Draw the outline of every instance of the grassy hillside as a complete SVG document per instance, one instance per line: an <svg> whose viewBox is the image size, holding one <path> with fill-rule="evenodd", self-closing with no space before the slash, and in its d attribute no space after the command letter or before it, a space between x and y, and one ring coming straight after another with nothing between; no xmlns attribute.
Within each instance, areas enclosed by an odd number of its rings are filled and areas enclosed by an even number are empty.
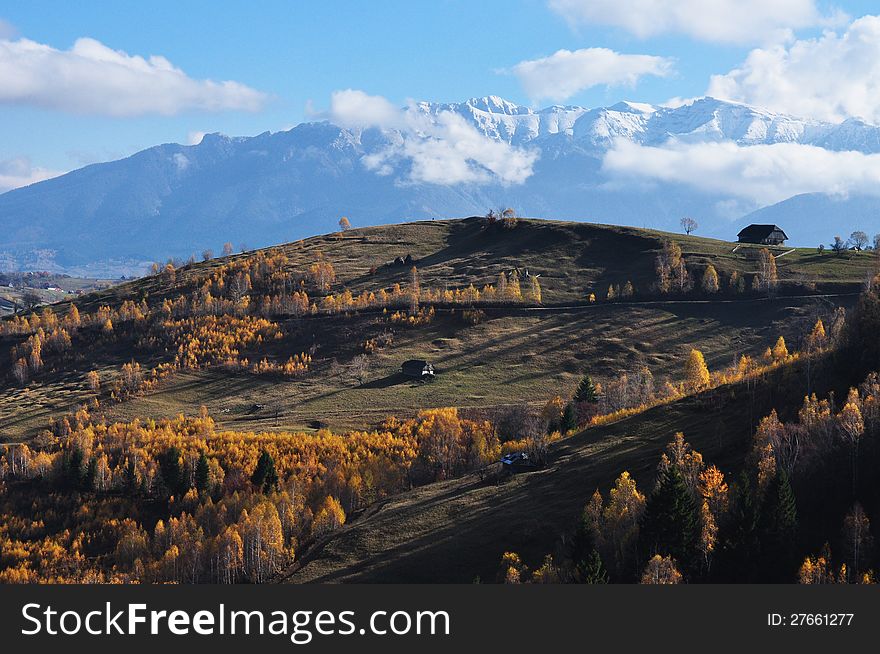
<svg viewBox="0 0 880 654"><path fill-rule="evenodd" d="M315 261L319 253L334 263L341 285L354 292L406 282L409 268L389 265L396 257L410 254L416 261L423 283L440 287L492 283L500 272L518 267L542 275L545 305L583 301L591 290L603 296L609 284L632 282L637 292L648 293L656 278L654 270L655 258L666 238L676 241L697 273L709 262L725 277L735 270L747 274L755 274L758 246L744 245L695 236L618 226L529 219L520 219L515 229L487 228L482 218L407 223L357 229L341 233L318 236L264 250L286 254L291 269L302 269ZM818 253L815 249L776 247L780 280L791 284L818 283L825 291L842 292L857 290L875 266L872 252ZM154 302L173 295L193 279L204 275L224 262L248 257L253 253L244 253L182 267L173 285L153 276L129 282L78 300L86 310L102 303L116 306L124 300L146 297Z"/></svg>
<svg viewBox="0 0 880 654"><path fill-rule="evenodd" d="M289 381L234 374L215 368L179 371L154 390L108 409L110 418L165 417L206 405L223 427L239 429L308 429L320 423L335 429L367 427L390 414L410 415L427 406L496 407L526 402L540 405L555 394L568 395L585 369L600 379L614 379L620 372L647 365L658 379L680 377L683 358L692 346L702 350L713 369L729 365L739 354L759 354L781 334L794 345L817 318L839 305L848 306L874 262L869 253L825 254L799 250L779 258L780 293L774 300L758 294L666 298L653 293L655 259L664 239L674 239L683 249L692 276L698 280L705 265L714 264L723 281L735 270L743 276L755 272L755 249L713 240L620 227L550 221L521 220L514 229L487 227L482 219L435 221L361 229L309 239L270 249L287 257L287 270L304 271L321 256L335 266L337 281L331 292L348 289L355 293L408 283L409 267L390 265L395 257L413 256L424 287L451 288L494 283L500 273L516 268L541 276L543 305L485 306L479 325L462 319L461 311L439 309L433 323L415 329L393 326L394 344L371 355L363 384L348 369L367 339L389 329L374 310L346 316L277 317L285 338L263 351L249 352L252 358L268 354L281 357L307 350L313 352L312 374ZM34 436L55 415L91 398L84 375L93 368L105 379L114 377L122 364L135 360L147 367L158 365L165 354L118 339L112 343L81 345L70 359L21 388L8 375L0 394L0 438L15 440ZM226 263L247 260L251 253L184 266L171 279L158 274L84 296L76 302L83 315L105 304L116 309L126 300L145 300L152 307L185 293ZM396 374L402 361L414 357L431 359L440 373L430 387L409 383ZM632 281L635 297L615 303L603 302L607 286ZM596 304L585 303L590 291L600 298ZM18 341L5 337L0 344L5 349ZM68 305L54 305L60 315Z"/></svg>

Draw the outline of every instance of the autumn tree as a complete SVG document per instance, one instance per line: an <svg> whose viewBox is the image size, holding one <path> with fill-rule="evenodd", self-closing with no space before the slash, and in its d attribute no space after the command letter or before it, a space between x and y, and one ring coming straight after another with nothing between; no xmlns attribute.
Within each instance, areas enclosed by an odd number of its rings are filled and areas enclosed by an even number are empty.
<svg viewBox="0 0 880 654"><path fill-rule="evenodd" d="M210 249L205 249L202 253L202 260L204 261L208 261L214 258L214 254L212 250Z"/></svg>
<svg viewBox="0 0 880 654"><path fill-rule="evenodd" d="M710 263L706 268L703 275L701 286L702 290L706 293L718 293L720 286L717 272L713 266Z"/></svg>
<svg viewBox="0 0 880 654"><path fill-rule="evenodd" d="M518 218L514 209L509 207L500 212L501 223L504 227L508 229L512 229L516 226L518 222Z"/></svg>
<svg viewBox="0 0 880 654"><path fill-rule="evenodd" d="M420 282L419 274L416 266L412 266L410 272L410 280L408 292L409 298L409 311L411 315L416 314L419 308L419 303L421 295Z"/></svg>
<svg viewBox="0 0 880 654"><path fill-rule="evenodd" d="M865 431L865 424L861 411L857 402L852 401L848 401L836 418L841 432L851 445L852 477L852 482L853 494L856 495L858 480L858 470L859 448L860 442Z"/></svg>
<svg viewBox="0 0 880 654"><path fill-rule="evenodd" d="M347 217L344 216L340 218L338 225L341 231L346 231L351 229L351 223Z"/></svg>
<svg viewBox="0 0 880 654"><path fill-rule="evenodd" d="M71 303L68 312L65 322L67 326L73 329L78 328L81 324L81 320L80 313L78 309L75 304Z"/></svg>
<svg viewBox="0 0 880 654"><path fill-rule="evenodd" d="M655 269L657 273L657 288L662 293L676 292L683 293L691 289L691 283L689 273L680 246L669 240L663 242L663 247L656 260Z"/></svg>
<svg viewBox="0 0 880 654"><path fill-rule="evenodd" d="M614 556L615 568L620 575L628 570L635 554L635 548L638 541L639 523L645 509L645 496L638 491L635 481L626 470L618 478L609 494L609 501L603 512L603 518L605 526L605 533Z"/></svg>
<svg viewBox="0 0 880 654"><path fill-rule="evenodd" d="M90 390L96 393L100 391L101 386L100 381L100 377L96 371L92 370L87 374L86 379L88 385Z"/></svg>
<svg viewBox="0 0 880 654"><path fill-rule="evenodd" d="M611 301L615 300L618 295L617 291L614 285L610 283L606 296L606 300Z"/></svg>
<svg viewBox="0 0 880 654"><path fill-rule="evenodd" d="M534 303L538 304L542 304L542 292L541 285L537 276L533 274L530 278L530 298Z"/></svg>
<svg viewBox="0 0 880 654"><path fill-rule="evenodd" d="M809 351L822 350L827 346L828 339L823 321L819 318L816 322L807 339L807 343Z"/></svg>
<svg viewBox="0 0 880 654"><path fill-rule="evenodd" d="M497 578L500 583L509 584L519 584L525 582L528 572L528 568L522 561L518 554L514 552L505 552L502 556L501 564L500 564Z"/></svg>
<svg viewBox="0 0 880 654"><path fill-rule="evenodd" d="M789 352L785 340L783 336L779 336L772 349L772 359L777 362L784 362L789 356Z"/></svg>
<svg viewBox="0 0 880 654"><path fill-rule="evenodd" d="M322 258L309 267L309 274L312 281L319 290L324 291L328 290L332 284L336 281L336 274L332 263Z"/></svg>
<svg viewBox="0 0 880 654"><path fill-rule="evenodd" d="M843 542L847 549L847 573L851 581L858 581L866 569L871 558L871 553L873 542L870 531L870 522L861 504L857 501L848 513L843 524Z"/></svg>
<svg viewBox="0 0 880 654"><path fill-rule="evenodd" d="M319 508L315 515L312 529L315 536L320 537L339 529L346 522L346 515L338 499L331 496L327 496Z"/></svg>
<svg viewBox="0 0 880 654"><path fill-rule="evenodd" d="M764 248L759 251L758 267L759 265L758 278L761 289L771 294L775 289L778 283L778 275L776 261L776 257L772 254L768 248Z"/></svg>
<svg viewBox="0 0 880 654"><path fill-rule="evenodd" d="M234 252L234 245L230 242L225 242L222 249L223 255L227 257L232 255Z"/></svg>
<svg viewBox="0 0 880 654"><path fill-rule="evenodd" d="M698 229L698 223L693 217L685 217L681 218L680 224L685 233L689 235Z"/></svg>
<svg viewBox="0 0 880 654"><path fill-rule="evenodd" d="M268 501L264 501L253 508L251 512L243 511L240 520L243 545L243 569L254 583L263 583L276 573L285 560L285 550L282 524L276 506Z"/></svg>
<svg viewBox="0 0 880 654"><path fill-rule="evenodd" d="M674 561L671 557L655 554L648 562L641 576L641 584L648 584L671 585L682 583L682 576L676 566Z"/></svg>
<svg viewBox="0 0 880 654"><path fill-rule="evenodd" d="M706 387L709 385L711 377L703 355L701 351L696 349L691 349L687 360L685 364L685 384L692 390L696 391Z"/></svg>
<svg viewBox="0 0 880 654"><path fill-rule="evenodd" d="M835 574L832 566L830 549L827 542L818 556L807 556L799 570L798 577L800 584L834 584L840 582Z"/></svg>

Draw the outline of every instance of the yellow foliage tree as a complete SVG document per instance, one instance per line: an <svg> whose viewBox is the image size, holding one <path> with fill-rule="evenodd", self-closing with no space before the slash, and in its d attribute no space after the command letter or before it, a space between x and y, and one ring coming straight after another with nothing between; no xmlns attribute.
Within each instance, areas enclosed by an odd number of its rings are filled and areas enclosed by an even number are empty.
<svg viewBox="0 0 880 654"><path fill-rule="evenodd" d="M338 529L345 524L346 519L346 515L339 500L332 496L327 496L323 502L315 515L312 530L314 535L318 537L328 534Z"/></svg>
<svg viewBox="0 0 880 654"><path fill-rule="evenodd" d="M779 362L785 361L789 356L789 352L785 340L783 336L779 336L772 350L772 357L774 361Z"/></svg>
<svg viewBox="0 0 880 654"><path fill-rule="evenodd" d="M682 577L676 566L674 561L671 557L655 554L649 561L644 570L641 580L642 584L672 585L681 583Z"/></svg>
<svg viewBox="0 0 880 654"><path fill-rule="evenodd" d="M716 270L713 265L709 264L704 272L701 285L704 292L709 293L717 293L720 287L719 282L719 278Z"/></svg>
<svg viewBox="0 0 880 654"><path fill-rule="evenodd" d="M685 366L685 382L688 387L693 390L698 390L706 387L710 384L711 377L702 352L696 349L691 349Z"/></svg>

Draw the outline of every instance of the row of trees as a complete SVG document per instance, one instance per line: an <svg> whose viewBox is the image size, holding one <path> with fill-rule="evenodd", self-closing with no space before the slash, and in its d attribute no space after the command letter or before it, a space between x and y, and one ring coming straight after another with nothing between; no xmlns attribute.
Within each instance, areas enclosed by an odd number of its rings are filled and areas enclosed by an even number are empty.
<svg viewBox="0 0 880 654"><path fill-rule="evenodd" d="M766 247L759 250L756 262L756 272L751 275L751 282L747 282L744 274L734 269L723 283L717 268L710 264L705 265L698 280L689 267L679 245L667 239L658 255L655 264L656 279L655 288L660 294L686 294L697 288L704 294L714 294L725 291L742 294L748 290L771 294L775 291L779 283L779 278L775 255ZM626 297L613 286L609 291L608 299L613 299L612 295L619 297Z"/></svg>
<svg viewBox="0 0 880 654"><path fill-rule="evenodd" d="M840 255L844 252L850 249L857 251L862 251L868 249L872 249L875 251L880 251L880 234L875 235L873 239L873 244L869 246L870 240L868 234L863 231L858 230L851 233L850 238L845 240L841 236L836 235L829 247L835 254ZM818 249L820 253L824 251L825 247L823 243Z"/></svg>

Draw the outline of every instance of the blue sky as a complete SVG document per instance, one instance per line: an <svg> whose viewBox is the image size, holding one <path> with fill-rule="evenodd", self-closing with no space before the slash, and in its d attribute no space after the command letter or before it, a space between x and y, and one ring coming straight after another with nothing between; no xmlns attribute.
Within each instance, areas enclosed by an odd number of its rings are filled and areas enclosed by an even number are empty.
<svg viewBox="0 0 880 654"><path fill-rule="evenodd" d="M753 49L817 38L825 28L844 34L853 18L872 13L871 2L843 1L832 4L810 0L767 0L754 6L788 2L795 10L778 12L778 28L790 30L787 37L720 35L709 25L670 18L670 28L653 30L653 18L642 28L612 14L615 7L639 0L621 0L607 9L579 9L578 0L459 0L356 2L190 2L112 3L83 0L72 2L27 0L0 5L0 41L14 42L24 39L64 52L85 36L130 56L162 56L192 80L231 80L261 96L216 96L189 104L183 99L170 110L132 109L120 115L95 104L115 102L104 83L98 91L82 90L96 100L54 98L50 79L41 93L0 94L0 188L5 164L9 177L27 178L27 166L46 171L65 171L92 162L118 158L161 142L186 142L192 133L218 131L238 136L285 129L310 117L309 108L327 110L332 92L352 87L402 105L407 98L452 101L495 93L520 104L547 105L554 101L530 98L513 66L547 57L560 50L606 49L616 54L650 56L668 64L665 74L639 74L635 84L597 84L567 95L564 104L609 105L623 98L655 103L706 94L712 74L725 74L741 65ZM773 97L738 78L723 86L735 99L776 102L784 110L792 99ZM815 117L867 114L863 107L836 109L824 107L818 90ZM18 63L4 65L0 58L0 86L5 74L16 74ZM725 5L731 0L703 0Z"/></svg>

